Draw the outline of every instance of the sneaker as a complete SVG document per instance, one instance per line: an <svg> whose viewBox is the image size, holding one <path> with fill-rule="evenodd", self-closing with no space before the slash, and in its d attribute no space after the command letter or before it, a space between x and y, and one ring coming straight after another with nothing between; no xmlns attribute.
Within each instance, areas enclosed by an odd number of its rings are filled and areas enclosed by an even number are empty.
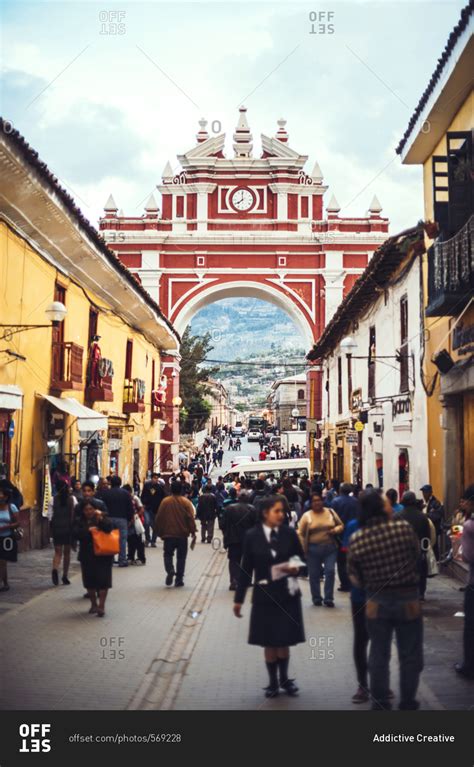
<svg viewBox="0 0 474 767"><path fill-rule="evenodd" d="M314 599L313 601L313 605L318 607L321 606L322 606L322 599Z"/></svg>
<svg viewBox="0 0 474 767"><path fill-rule="evenodd" d="M329 608L334 608L335 606L334 601L332 600L324 600L324 605Z"/></svg>
<svg viewBox="0 0 474 767"><path fill-rule="evenodd" d="M369 699L369 694L365 688L361 686L360 685L357 691L352 697L352 703L356 704L363 703L367 702Z"/></svg>
<svg viewBox="0 0 474 767"><path fill-rule="evenodd" d="M174 573L171 573L167 574L165 581L166 586L171 586L173 582L174 577Z"/></svg>
<svg viewBox="0 0 474 767"><path fill-rule="evenodd" d="M176 580L175 583L175 587L183 587L184 585L184 581L182 580Z"/></svg>
<svg viewBox="0 0 474 767"><path fill-rule="evenodd" d="M127 562L122 562L124 563L119 563L118 566L124 568L129 566L129 563Z"/></svg>

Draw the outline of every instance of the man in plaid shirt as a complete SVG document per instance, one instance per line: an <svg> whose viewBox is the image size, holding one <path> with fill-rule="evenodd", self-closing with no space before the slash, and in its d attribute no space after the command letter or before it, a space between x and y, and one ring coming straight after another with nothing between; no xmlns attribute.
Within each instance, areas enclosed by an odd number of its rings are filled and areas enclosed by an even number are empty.
<svg viewBox="0 0 474 767"><path fill-rule="evenodd" d="M373 709L390 709L389 665L392 635L395 630L400 668L400 709L417 709L419 705L415 697L423 664L422 621L418 586L419 572L420 543L410 524L402 520L390 519L386 513L383 500L377 492L372 490L359 495L360 509L360 528L350 539L348 555L348 573L354 585L365 590L367 626L371 643L369 660L370 688Z"/></svg>

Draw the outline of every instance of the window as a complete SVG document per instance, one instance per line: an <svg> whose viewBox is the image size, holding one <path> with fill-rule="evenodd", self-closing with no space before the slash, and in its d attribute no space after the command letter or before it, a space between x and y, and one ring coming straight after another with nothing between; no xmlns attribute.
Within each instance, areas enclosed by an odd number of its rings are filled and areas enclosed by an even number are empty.
<svg viewBox="0 0 474 767"><path fill-rule="evenodd" d="M446 133L447 151L446 156L438 155L433 156L432 161L434 217L440 228L442 239L448 239L459 231L469 218L472 213L474 203L473 196L473 190L474 186L472 178L473 144L471 131Z"/></svg>
<svg viewBox="0 0 474 767"><path fill-rule="evenodd" d="M376 331L375 326L371 326L369 330L368 372L368 398L375 398L376 394L375 377L375 370L376 366L375 362L376 352Z"/></svg>
<svg viewBox="0 0 474 767"><path fill-rule="evenodd" d="M98 312L95 308L90 308L89 313L89 318L88 341L88 345L90 345L93 339L97 334L98 328Z"/></svg>
<svg viewBox="0 0 474 767"><path fill-rule="evenodd" d="M133 346L133 341L129 339L127 342L126 348L125 371L125 379L131 380L132 376L132 368Z"/></svg>
<svg viewBox="0 0 474 767"><path fill-rule="evenodd" d="M184 196L178 196L176 199L176 217L182 218L184 215Z"/></svg>
<svg viewBox="0 0 474 767"><path fill-rule="evenodd" d="M308 197L302 197L301 200L301 218L308 218L309 214L308 212L309 208L308 201Z"/></svg>
<svg viewBox="0 0 474 767"><path fill-rule="evenodd" d="M297 394L298 400L304 400L305 398L305 390L303 389L299 389L298 392L298 396Z"/></svg>
<svg viewBox="0 0 474 767"><path fill-rule="evenodd" d="M347 395L348 409L351 409L352 393L352 357L349 353L347 356Z"/></svg>
<svg viewBox="0 0 474 767"><path fill-rule="evenodd" d="M339 357L337 363L338 390L338 412L340 415L343 411L343 407L342 384L342 359L343 358Z"/></svg>
<svg viewBox="0 0 474 767"><path fill-rule="evenodd" d="M408 301L407 296L402 296L400 303L400 393L407 392L409 389L409 368L408 345Z"/></svg>

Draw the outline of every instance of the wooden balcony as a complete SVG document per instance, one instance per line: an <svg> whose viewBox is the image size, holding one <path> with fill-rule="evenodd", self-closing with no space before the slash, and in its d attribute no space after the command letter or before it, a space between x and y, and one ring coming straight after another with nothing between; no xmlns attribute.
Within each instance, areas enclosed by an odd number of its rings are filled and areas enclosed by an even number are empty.
<svg viewBox="0 0 474 767"><path fill-rule="evenodd" d="M141 379L135 378L130 380L125 379L124 385L123 412L127 414L134 413L144 412L145 408L145 382Z"/></svg>
<svg viewBox="0 0 474 767"><path fill-rule="evenodd" d="M87 386L85 392L85 398L90 402L109 402L113 401L113 388L112 390L113 378L110 376L100 378L100 386Z"/></svg>
<svg viewBox="0 0 474 767"><path fill-rule="evenodd" d="M82 388L83 382L83 357L84 351L83 347L71 342L52 343L52 357L51 390L78 390Z"/></svg>
<svg viewBox="0 0 474 767"><path fill-rule="evenodd" d="M426 308L426 315L430 317L458 315L467 304L474 292L474 274L473 257L474 235L474 214L459 231L448 240L444 241L437 240L428 251L428 304Z"/></svg>

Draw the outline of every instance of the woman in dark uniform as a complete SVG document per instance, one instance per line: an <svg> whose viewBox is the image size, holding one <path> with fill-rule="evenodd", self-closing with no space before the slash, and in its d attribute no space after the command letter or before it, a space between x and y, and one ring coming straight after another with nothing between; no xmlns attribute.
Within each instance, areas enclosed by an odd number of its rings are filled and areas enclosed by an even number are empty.
<svg viewBox="0 0 474 767"><path fill-rule="evenodd" d="M53 498L51 504L51 516L50 527L53 540L54 552L52 571L52 580L54 585L58 585L59 581L59 577L58 570L63 560L63 568L62 583L66 585L70 584L68 577L72 539L74 508L77 502L76 498L71 494L70 489L66 482L60 480L56 486L56 494Z"/></svg>
<svg viewBox="0 0 474 767"><path fill-rule="evenodd" d="M263 499L260 505L261 522L246 533L240 572L234 602L234 614L240 618L245 595L254 575L253 593L249 635L249 644L262 646L269 677L269 684L265 691L266 697L277 697L280 687L290 696L298 695L298 689L293 679L288 679L289 647L305 641L301 602L301 593L296 580L300 567L289 563L292 556L304 561L304 553L295 530L284 525L285 515L282 499L276 496ZM276 579L277 572L272 575L272 567L280 564L283 577Z"/></svg>
<svg viewBox="0 0 474 767"><path fill-rule="evenodd" d="M96 556L94 552L92 535L89 529L94 526L105 532L111 532L113 525L106 513L98 508L98 504L93 498L83 503L81 510L75 519L74 532L74 538L80 541L79 558L81 565L83 582L91 602L89 613L94 613L99 617L103 617L105 613L105 603L108 591L112 586L112 570L113 556Z"/></svg>

